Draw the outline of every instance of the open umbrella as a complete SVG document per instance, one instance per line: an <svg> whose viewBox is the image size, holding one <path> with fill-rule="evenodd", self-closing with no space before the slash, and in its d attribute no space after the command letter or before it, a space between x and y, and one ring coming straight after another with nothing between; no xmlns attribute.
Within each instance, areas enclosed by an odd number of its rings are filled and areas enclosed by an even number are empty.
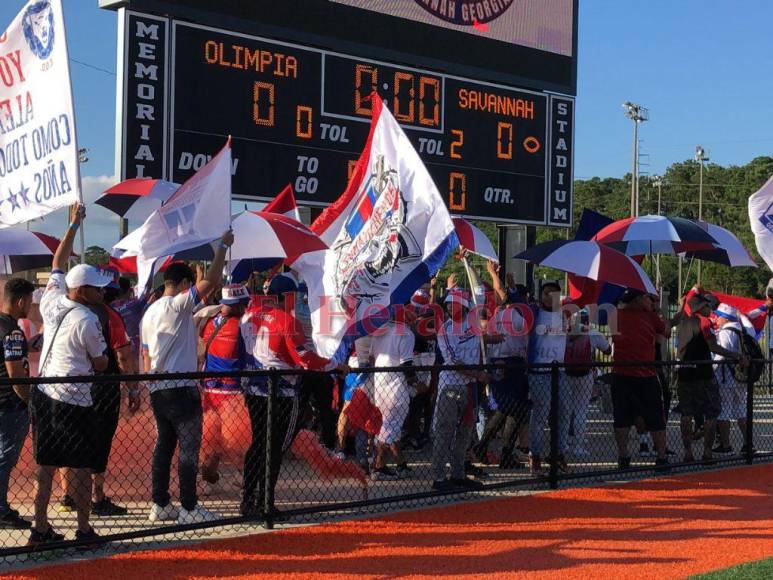
<svg viewBox="0 0 773 580"><path fill-rule="evenodd" d="M715 262L732 267L758 267L752 256L735 235L726 229L716 225L706 222L698 221L697 224L708 232L716 242L713 249L707 249L688 251L685 252L685 256L701 260Z"/></svg>
<svg viewBox="0 0 773 580"><path fill-rule="evenodd" d="M694 221L684 218L653 215L647 215L619 220L601 229L592 239L621 251L629 256L638 256L650 254L675 254L690 251L715 249L717 242L707 230Z"/></svg>
<svg viewBox="0 0 773 580"><path fill-rule="evenodd" d="M280 214L264 212L245 211L234 218L232 224L235 239L228 256L229 261L271 259L281 259L291 263L300 255L308 252L327 249L327 245L313 232L300 222ZM212 244L206 244L175 254L175 259L192 260L212 260L214 256Z"/></svg>
<svg viewBox="0 0 773 580"><path fill-rule="evenodd" d="M58 239L48 235L23 229L6 228L0 230L0 270L0 274L11 274L21 271L39 268L50 267L52 262L52 257L60 243Z"/></svg>
<svg viewBox="0 0 773 580"><path fill-rule="evenodd" d="M159 179L141 178L134 178L123 181L108 189L104 193L95 203L100 205L124 218L143 222L156 210L160 208L179 187L179 184Z"/></svg>
<svg viewBox="0 0 773 580"><path fill-rule="evenodd" d="M499 261L497 254L492 245L488 237L479 229L463 218L453 218L452 220L461 246L470 252L498 263Z"/></svg>
<svg viewBox="0 0 773 580"><path fill-rule="evenodd" d="M645 272L637 262L619 251L594 241L564 240L556 240L536 245L515 256L516 259L523 259L544 266L553 268L597 281L601 281L623 287L635 289L649 293L656 293L656 289Z"/></svg>

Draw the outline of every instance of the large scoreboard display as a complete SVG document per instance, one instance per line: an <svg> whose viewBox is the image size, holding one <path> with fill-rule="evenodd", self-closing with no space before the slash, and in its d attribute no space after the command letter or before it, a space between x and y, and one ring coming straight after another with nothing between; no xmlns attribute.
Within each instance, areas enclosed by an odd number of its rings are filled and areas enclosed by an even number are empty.
<svg viewBox="0 0 773 580"><path fill-rule="evenodd" d="M169 3L152 0L102 1L104 7L119 8L118 167L121 177L150 176L182 182L198 170L232 136L234 198L267 201L290 182L301 205L327 206L342 193L368 134L371 112L370 93L377 91L415 145L452 213L504 223L570 225L576 40L576 0L492 0L445 2L434 0L285 0L252 2L191 0Z"/></svg>

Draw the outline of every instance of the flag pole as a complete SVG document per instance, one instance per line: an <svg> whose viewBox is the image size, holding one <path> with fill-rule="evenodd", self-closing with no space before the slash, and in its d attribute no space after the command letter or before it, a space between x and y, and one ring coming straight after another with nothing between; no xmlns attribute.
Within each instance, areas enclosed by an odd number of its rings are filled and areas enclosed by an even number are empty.
<svg viewBox="0 0 773 580"><path fill-rule="evenodd" d="M232 255L232 246L228 246L228 257L226 269L228 272L226 279L229 284L233 282L231 267ZM233 206L233 201L232 186L229 192L229 213L231 226L232 226L233 218L232 210ZM231 150L231 141L232 137L229 133L227 143ZM231 166L229 163L229 174L232 180ZM232 157L232 150L230 156L228 157Z"/></svg>
<svg viewBox="0 0 773 580"><path fill-rule="evenodd" d="M70 72L70 67L69 44L67 41L67 31L66 20L62 3L58 2L61 16L65 39L65 46L67 73L69 82L70 96L70 100L72 105L73 121L72 125L73 140L78 158L76 179L77 179L78 196L81 204L85 207L83 196L81 173L80 164L81 166L81 152L78 139L74 97L72 86L72 80ZM80 223L79 232L79 237L81 248L80 258L81 264L85 263L85 219Z"/></svg>
<svg viewBox="0 0 773 580"><path fill-rule="evenodd" d="M471 296L476 309L476 315L479 328L480 328L480 316L479 314L477 296L474 290L475 287L473 275L465 254L462 258L462 260L471 290ZM483 332L481 332L479 336L480 342L482 361L483 364L487 364L487 360Z"/></svg>

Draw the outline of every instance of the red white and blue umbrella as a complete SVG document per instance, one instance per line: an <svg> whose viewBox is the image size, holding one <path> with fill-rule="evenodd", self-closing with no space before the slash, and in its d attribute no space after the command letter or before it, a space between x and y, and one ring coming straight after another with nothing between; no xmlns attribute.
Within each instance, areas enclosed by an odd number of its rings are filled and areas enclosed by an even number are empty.
<svg viewBox="0 0 773 580"><path fill-rule="evenodd" d="M452 220L461 246L468 251L498 263L499 261L498 257L489 238L479 229L463 218L453 218Z"/></svg>
<svg viewBox="0 0 773 580"><path fill-rule="evenodd" d="M592 239L619 250L629 256L637 256L651 254L674 254L688 251L707 250L715 249L717 242L707 230L694 221L684 218L653 215L646 215L638 217L619 220L601 229Z"/></svg>
<svg viewBox="0 0 773 580"><path fill-rule="evenodd" d="M275 262L278 258L290 264L301 255L308 252L327 249L328 247L318 236L303 224L284 215L264 212L245 211L234 218L232 224L235 241L230 250L228 256L229 261L271 259ZM214 249L210 243L175 254L175 259L211 260L214 256Z"/></svg>
<svg viewBox="0 0 773 580"><path fill-rule="evenodd" d="M598 281L655 294L656 289L646 273L636 261L622 253L610 247L594 241L555 240L537 245L515 256L515 258L527 260L534 263Z"/></svg>
<svg viewBox="0 0 773 580"><path fill-rule="evenodd" d="M714 249L693 250L685 252L685 256L697 259L715 262L732 267L758 267L752 256L737 237L725 228L706 222L699 221L695 222L706 231L715 240Z"/></svg>
<svg viewBox="0 0 773 580"><path fill-rule="evenodd" d="M0 274L10 274L32 269L51 267L52 257L60 242L57 238L41 233L14 228L0 229L0 270Z"/></svg>
<svg viewBox="0 0 773 580"><path fill-rule="evenodd" d="M159 179L143 178L132 178L124 181L106 190L96 203L124 218L143 222L155 211L160 208L179 187L179 184Z"/></svg>

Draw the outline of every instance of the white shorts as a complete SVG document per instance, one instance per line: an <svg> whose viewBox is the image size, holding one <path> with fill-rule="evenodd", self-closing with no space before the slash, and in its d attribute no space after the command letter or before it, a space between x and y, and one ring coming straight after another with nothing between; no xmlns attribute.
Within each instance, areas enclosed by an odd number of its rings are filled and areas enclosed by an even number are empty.
<svg viewBox="0 0 773 580"><path fill-rule="evenodd" d="M746 386L738 382L733 378L728 378L725 383L719 382L719 390L721 402L721 411L717 420L727 421L746 418L746 405L747 391Z"/></svg>
<svg viewBox="0 0 773 580"><path fill-rule="evenodd" d="M382 427L378 437L379 442L386 445L390 445L400 440L402 428L410 410L410 395L406 384L401 379L380 382L377 378L375 389L375 404L382 413Z"/></svg>

